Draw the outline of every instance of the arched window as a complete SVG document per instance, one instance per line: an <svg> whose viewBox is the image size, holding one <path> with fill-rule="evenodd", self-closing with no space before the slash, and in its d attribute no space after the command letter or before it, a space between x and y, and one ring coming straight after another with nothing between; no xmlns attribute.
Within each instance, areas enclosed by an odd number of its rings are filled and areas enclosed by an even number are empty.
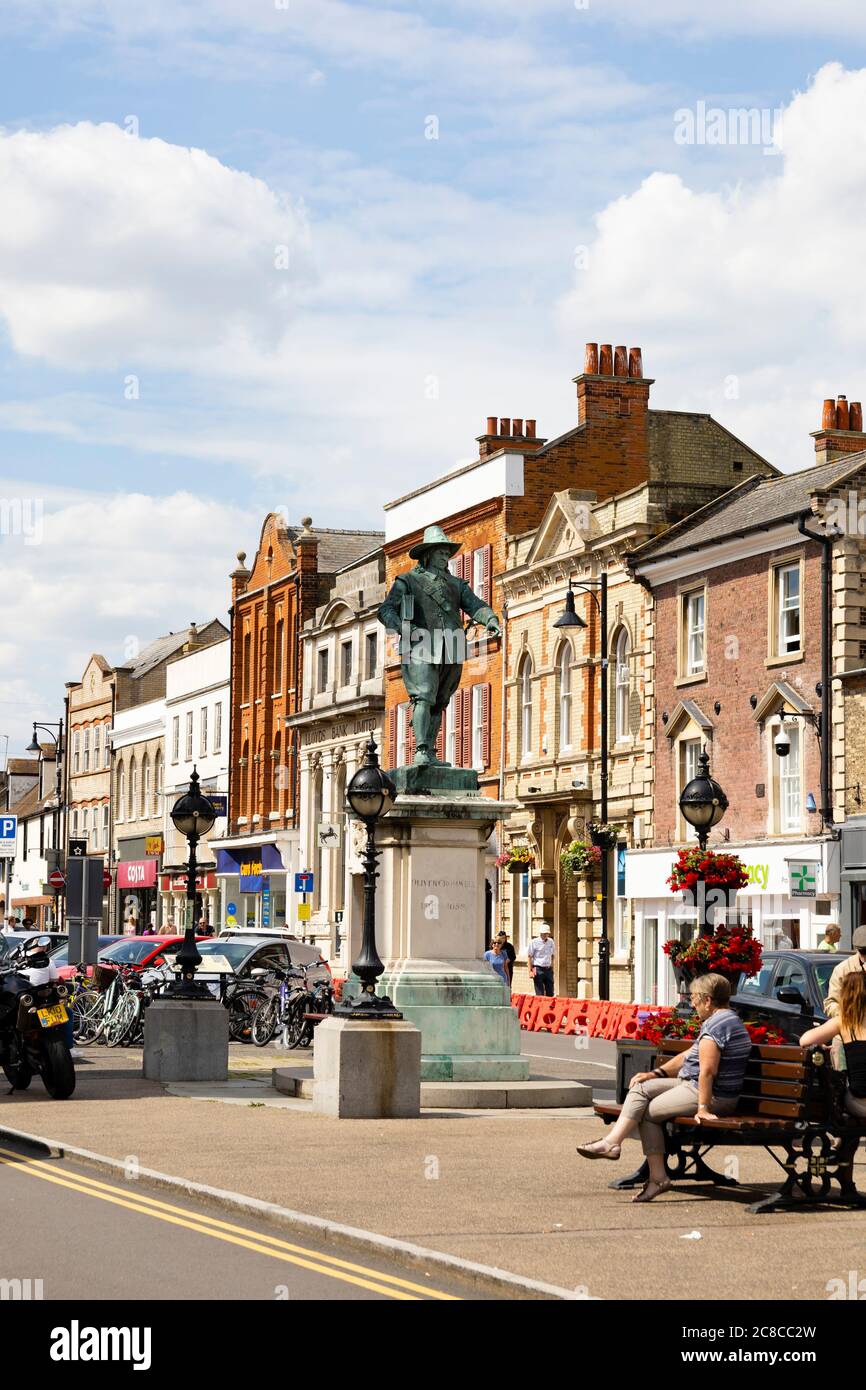
<svg viewBox="0 0 866 1390"><path fill-rule="evenodd" d="M162 753L158 751L156 756L155 765L154 792L153 813L155 817L161 815L163 788L163 760Z"/></svg>
<svg viewBox="0 0 866 1390"><path fill-rule="evenodd" d="M138 803L138 772L135 758L133 757L130 764L129 783L129 791L127 815L127 820L135 820Z"/></svg>
<svg viewBox="0 0 866 1390"><path fill-rule="evenodd" d="M618 635L615 646L615 740L624 740L630 737L629 721L630 665L631 642L627 629L623 628Z"/></svg>
<svg viewBox="0 0 866 1390"><path fill-rule="evenodd" d="M150 761L147 755L144 756L142 770L142 787L141 818L145 819L149 817L151 809L151 772Z"/></svg>
<svg viewBox="0 0 866 1390"><path fill-rule="evenodd" d="M117 776L116 819L121 821L125 818L126 804L126 773L125 764L121 764Z"/></svg>
<svg viewBox="0 0 866 1390"><path fill-rule="evenodd" d="M571 749L572 744L572 706L571 667L572 651L569 643L565 641L560 652L558 666L559 704L559 750Z"/></svg>
<svg viewBox="0 0 866 1390"><path fill-rule="evenodd" d="M532 662L530 657L526 655L521 666L518 686L520 703L520 748L521 758L525 760L532 756L532 730L533 716L532 699L533 695L532 684Z"/></svg>

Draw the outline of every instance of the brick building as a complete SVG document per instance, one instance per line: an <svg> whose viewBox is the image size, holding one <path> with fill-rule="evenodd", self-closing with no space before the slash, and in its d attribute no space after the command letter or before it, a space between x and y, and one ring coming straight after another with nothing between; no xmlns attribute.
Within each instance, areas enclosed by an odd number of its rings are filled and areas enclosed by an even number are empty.
<svg viewBox="0 0 866 1390"><path fill-rule="evenodd" d="M437 523L464 548L451 564L499 611L502 599L520 594L518 618L509 613L503 637L470 650L461 685L446 715L440 752L457 765L476 766L482 791L487 795L524 794L527 778L516 775L537 762L553 780L542 867L534 880L519 885L533 905L505 904L506 921L519 940L521 914L556 925L565 907L555 906L555 847L572 815L560 768L554 776L551 706L533 724L533 759L514 758L519 727L515 691L519 673L509 653L532 663L531 684L538 685L538 702L549 699L544 687L553 670L554 654L540 634L546 604L562 606L570 561L566 542L561 556L528 558L534 541L545 525L567 529L568 519L551 501L555 494L590 498L592 505L645 489L641 524L652 533L698 508L745 476L776 471L708 415L649 409L650 380L643 376L640 350L587 344L583 374L575 378L578 424L553 440L539 438L534 420L489 417L475 461L386 505L387 583L413 565L408 553L428 525ZM389 643L384 680L388 741L385 765L396 766L412 758L408 727L409 708L394 644ZM589 988L589 956L580 967L574 954L561 983ZM488 865L489 900L498 900L499 877L493 862L502 842L501 833L491 838ZM572 526L571 558L585 565L584 549ZM598 733L583 739L583 751L597 758ZM585 705L587 719L597 721L597 705ZM497 580L515 570L522 572L502 587ZM597 578L600 557L593 552L590 569ZM528 633L532 622L540 629L536 638ZM623 502L618 515L623 518L630 504ZM507 705L510 734L502 718Z"/></svg>
<svg viewBox="0 0 866 1390"><path fill-rule="evenodd" d="M259 545L250 569L241 551L232 578L231 630L232 646L229 788L230 792L228 835L211 843L217 851L217 875L221 887L223 920L235 926L287 926L298 931L293 874L306 866L300 861L298 801L299 784L298 729L286 722L300 710L302 677L300 629L328 599L337 572L382 544L382 532L313 528L311 518L303 518L300 528L288 526L280 513L270 513L264 521Z"/></svg>
<svg viewBox="0 0 866 1390"><path fill-rule="evenodd" d="M69 838L86 840L88 854L102 855L108 862L113 841L112 814L111 732L113 726L117 681L116 670L97 652L89 658L80 680L66 683L67 746L65 800L66 810L66 849ZM110 914L110 896L106 894L103 901L103 924L107 930Z"/></svg>
<svg viewBox="0 0 866 1390"><path fill-rule="evenodd" d="M817 466L788 476L747 479L713 504L637 549L629 562L634 576L648 587L646 639L653 656L647 664L645 742L647 759L654 768L653 811L647 826L647 848L628 850L627 891L635 918L637 995L648 1002L672 1000L674 984L661 948L665 939L692 926L668 927L672 898L665 882L676 848L694 835L681 819L677 800L704 746L731 806L711 836L711 845L740 853L751 879L738 896L738 908L766 945L816 946L829 922L840 921L844 931L866 917L866 856L845 868L844 843L833 828L860 809L855 800L866 753L856 700L866 651L866 556L857 503L866 483L866 434L852 427L846 401L840 397L839 414L825 402L824 427L815 434ZM851 854L861 854L858 836L850 834ZM827 590L821 572L827 548ZM840 424L829 424L829 406ZM826 642L823 604L827 601Z"/></svg>

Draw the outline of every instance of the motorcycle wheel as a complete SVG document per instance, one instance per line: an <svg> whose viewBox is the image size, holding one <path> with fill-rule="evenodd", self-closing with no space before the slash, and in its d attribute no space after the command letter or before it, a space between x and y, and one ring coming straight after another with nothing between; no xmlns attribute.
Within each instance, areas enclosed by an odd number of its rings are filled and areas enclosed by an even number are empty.
<svg viewBox="0 0 866 1390"><path fill-rule="evenodd" d="M42 1049L43 1062L41 1074L46 1091L54 1099L66 1099L74 1092L76 1081L74 1064L65 1038L58 1036L47 1036L42 1041Z"/></svg>

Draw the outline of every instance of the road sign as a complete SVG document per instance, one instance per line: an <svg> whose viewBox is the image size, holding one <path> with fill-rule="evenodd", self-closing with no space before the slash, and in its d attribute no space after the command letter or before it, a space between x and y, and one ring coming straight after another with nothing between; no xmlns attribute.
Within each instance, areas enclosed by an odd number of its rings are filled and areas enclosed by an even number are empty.
<svg viewBox="0 0 866 1390"><path fill-rule="evenodd" d="M15 858L17 835L17 815L5 815L0 818L0 858Z"/></svg>
<svg viewBox="0 0 866 1390"><path fill-rule="evenodd" d="M104 868L103 873L103 890L106 891L110 890L112 882L111 872L108 868Z"/></svg>
<svg viewBox="0 0 866 1390"><path fill-rule="evenodd" d="M318 824L317 833L317 837L319 846L324 849L339 849L341 842L341 826L328 822L322 822Z"/></svg>
<svg viewBox="0 0 866 1390"><path fill-rule="evenodd" d="M58 889L64 887L66 882L65 875L59 869L55 869L49 876L49 884L54 888Z"/></svg>
<svg viewBox="0 0 866 1390"><path fill-rule="evenodd" d="M265 929L270 927L270 912L271 904L270 885L268 880L265 880L262 891L262 925Z"/></svg>
<svg viewBox="0 0 866 1390"><path fill-rule="evenodd" d="M301 903L297 905L297 921L309 921L311 917L311 905L308 903Z"/></svg>
<svg viewBox="0 0 866 1390"><path fill-rule="evenodd" d="M237 905L233 902L228 902L226 909L227 915L232 917L236 916L237 912Z"/></svg>
<svg viewBox="0 0 866 1390"><path fill-rule="evenodd" d="M101 921L104 875L104 865L102 857L93 856L82 858L69 858L67 865L67 916L71 919L88 919ZM69 960L76 960L71 955Z"/></svg>
<svg viewBox="0 0 866 1390"><path fill-rule="evenodd" d="M295 892L299 894L307 894L314 892L314 874L310 872L295 873Z"/></svg>
<svg viewBox="0 0 866 1390"><path fill-rule="evenodd" d="M342 924L344 918L344 914L343 910L335 910L334 915L335 923L338 925Z"/></svg>
<svg viewBox="0 0 866 1390"><path fill-rule="evenodd" d="M69 844L68 853L69 857L79 858L87 856L87 839L70 839Z"/></svg>

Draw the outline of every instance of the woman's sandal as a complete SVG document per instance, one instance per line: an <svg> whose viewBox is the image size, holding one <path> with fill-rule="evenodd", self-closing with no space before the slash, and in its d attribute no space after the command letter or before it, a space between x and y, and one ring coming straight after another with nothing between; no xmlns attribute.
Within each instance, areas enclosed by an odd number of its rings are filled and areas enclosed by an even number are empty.
<svg viewBox="0 0 866 1390"><path fill-rule="evenodd" d="M657 1196L666 1191L670 1190L672 1184L669 1179L660 1182L650 1179L643 1187L640 1193L631 1198L633 1203L644 1203L653 1201Z"/></svg>
<svg viewBox="0 0 866 1390"><path fill-rule="evenodd" d="M590 1159L606 1159L614 1161L618 1160L620 1156L620 1146L603 1147L606 1141L600 1140L586 1145L576 1146L576 1152L583 1157Z"/></svg>

